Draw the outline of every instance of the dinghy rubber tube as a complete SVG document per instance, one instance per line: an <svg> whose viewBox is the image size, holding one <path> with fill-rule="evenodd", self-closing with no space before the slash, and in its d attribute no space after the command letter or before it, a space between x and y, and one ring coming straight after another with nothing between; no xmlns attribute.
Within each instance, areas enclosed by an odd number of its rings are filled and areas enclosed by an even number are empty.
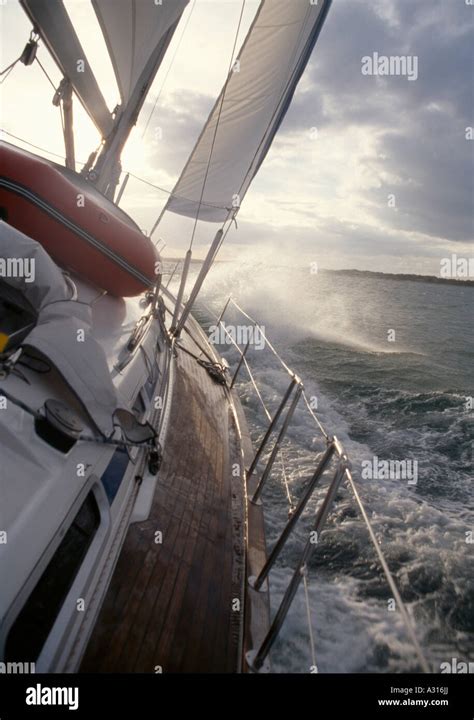
<svg viewBox="0 0 474 720"><path fill-rule="evenodd" d="M130 218L75 172L5 142L0 142L0 206L3 216L9 224L40 243L56 263L115 296L137 296L158 281L159 255L153 244Z"/></svg>

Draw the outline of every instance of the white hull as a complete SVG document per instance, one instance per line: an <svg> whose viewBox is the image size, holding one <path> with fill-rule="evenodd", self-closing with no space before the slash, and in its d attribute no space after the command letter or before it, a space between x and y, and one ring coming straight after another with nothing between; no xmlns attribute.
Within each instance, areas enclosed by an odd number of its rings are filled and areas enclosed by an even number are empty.
<svg viewBox="0 0 474 720"><path fill-rule="evenodd" d="M35 358L25 349L0 384L3 408L0 412L0 433L2 440L2 461L0 465L0 527L6 541L0 545L0 576L9 580L0 584L0 656L17 662L35 661L37 672L73 671L77 669L99 610L130 522L145 519L149 511L157 478L156 467L149 471L150 445L132 442L126 449L117 444L127 436L116 422L113 436L104 442L73 389L47 358ZM91 331L104 353L108 370L120 407L130 412L139 424L149 423L157 431L156 448L162 448L165 441L173 377L173 357L159 312L137 327L137 322L149 313L149 307L140 306L139 299L119 299L108 296L72 277L77 290L77 303L89 305L92 317ZM20 657L30 628L30 617L49 596L49 575L62 572L63 564L70 562L77 550L76 568L66 567L72 582L59 599L51 587L52 606L56 603L58 612L52 619L47 612L41 622L46 623L32 646L42 647L36 657ZM78 439L70 438L62 448L46 423L46 430L38 431L38 416L29 413L22 405L42 415L45 401L58 400L69 407L84 428ZM69 540L67 534L74 521L96 525L86 542ZM65 539L72 544L64 558L61 549ZM132 350L126 348L135 332L136 342Z"/></svg>

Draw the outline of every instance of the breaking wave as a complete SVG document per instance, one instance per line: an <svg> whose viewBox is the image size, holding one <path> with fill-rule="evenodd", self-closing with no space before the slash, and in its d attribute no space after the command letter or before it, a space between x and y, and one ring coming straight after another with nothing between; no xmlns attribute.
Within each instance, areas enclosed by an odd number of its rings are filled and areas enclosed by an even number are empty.
<svg viewBox="0 0 474 720"><path fill-rule="evenodd" d="M358 276L312 275L305 269L238 266L223 263L214 267L197 313L204 326L213 321L208 308L218 313L229 293L248 312L256 317L287 363L303 378L308 395L317 398L319 416L328 430L341 438L352 460L354 475L379 540L417 627L418 637L434 670L453 657L474 659L474 580L468 567L473 555L468 533L474 529L474 495L472 483L472 411L469 406L474 345L468 334L473 298L472 289ZM349 490L344 488L310 563L309 594L319 672L405 672L418 669L416 659L398 612L391 610L390 595ZM315 465L316 451L323 448L315 428L302 406L296 413L284 449L290 493L297 498ZM273 655L274 670L308 673L313 662L309 648L304 591L301 587ZM295 567L320 494L316 495L271 577L272 605L275 611ZM274 411L289 380L269 351L249 352L249 361L268 407ZM417 459L419 476L416 486L401 480L366 480L360 473L362 463L375 457L391 459ZM287 520L288 504L278 464L264 493L268 544L272 545ZM262 438L267 422L249 381L242 374L239 390L255 442ZM235 354L228 346L218 348L235 369ZM239 316L229 311L226 322L239 322Z"/></svg>

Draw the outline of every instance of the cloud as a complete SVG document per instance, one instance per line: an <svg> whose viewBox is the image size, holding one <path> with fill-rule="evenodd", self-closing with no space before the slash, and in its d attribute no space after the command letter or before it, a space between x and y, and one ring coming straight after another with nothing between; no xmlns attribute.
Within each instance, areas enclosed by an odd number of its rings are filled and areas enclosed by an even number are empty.
<svg viewBox="0 0 474 720"><path fill-rule="evenodd" d="M197 139L205 121L209 114L215 100L212 96L192 91L186 91L186 95L176 92L169 93L152 114L154 103L153 99L148 100L142 111L142 125L139 129L143 131L148 123L144 140L149 151L148 159L150 166L175 177L181 171Z"/></svg>
<svg viewBox="0 0 474 720"><path fill-rule="evenodd" d="M454 243L465 249L473 236L472 202L474 186L472 142L465 138L466 127L473 125L473 74L471 61L474 8L452 0L371 0L340 0L334 2L314 53L277 138L241 209L239 233L229 235L228 246L275 243L277 247L285 246L285 234L292 238L287 248L302 248L309 253L330 237L332 254L339 252L342 264L371 266L371 258L401 258L412 272L415 259L425 257L434 269L440 255L447 255ZM216 98L201 92L175 89L160 104L146 137L151 143L148 159L149 174L171 187L184 164ZM418 79L412 82L401 76L379 77L361 75L361 58L376 52L382 55L414 55L418 57ZM162 139L152 140L159 125ZM212 235L213 229L199 233L202 238Z"/></svg>
<svg viewBox="0 0 474 720"><path fill-rule="evenodd" d="M355 157L362 176L364 168L372 178L366 188L352 187L358 206L370 211L375 225L456 241L466 242L473 237L472 203L473 193L473 169L472 146L465 137L465 128L473 124L472 32L474 9L463 4L439 0L401 0L397 4L381 1L373 3L351 0L333 4L319 43L306 74L303 91L297 93L294 104L282 128L282 137L306 133L311 126L318 127L320 142L342 143L344 137L363 127L374 140L364 148L347 149L347 165L353 163ZM419 78L411 83L404 77L377 77L361 75L361 58L374 52L385 55L416 55L419 60ZM346 168L342 162L330 170L336 192L346 184ZM396 198L396 211L388 205L388 194ZM328 170L322 165L319 171L324 175Z"/></svg>

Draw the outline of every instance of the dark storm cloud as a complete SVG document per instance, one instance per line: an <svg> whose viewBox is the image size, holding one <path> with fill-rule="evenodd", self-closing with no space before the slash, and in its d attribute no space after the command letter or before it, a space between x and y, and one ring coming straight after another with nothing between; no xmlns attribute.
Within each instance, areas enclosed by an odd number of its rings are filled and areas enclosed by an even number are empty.
<svg viewBox="0 0 474 720"><path fill-rule="evenodd" d="M380 173L380 189L364 191L364 201L379 221L393 228L464 241L473 238L472 204L473 200L473 143L465 139L465 128L473 125L473 68L472 61L474 7L465 5L464 0L399 0L395 3L360 0L335 0L307 73L312 86L304 93L299 92L282 128L283 133L306 132L310 126L336 128L341 134L348 125L365 126L378 135L377 157L368 160ZM418 80L409 82L406 77L375 77L361 75L361 58L376 51L381 55L413 55L418 57ZM386 206L389 192L396 196L398 212ZM389 176L398 178L398 183L392 187L382 179Z"/></svg>
<svg viewBox="0 0 474 720"><path fill-rule="evenodd" d="M467 120L472 119L473 99L472 51L474 7L465 6L463 0L402 0L386 3L364 0L335 0L306 74L314 84L309 93L297 94L285 124L287 128L312 125L316 117L320 122L370 124L392 125L397 122L394 104L402 109L415 111L425 102L450 102L458 114ZM375 78L361 74L361 58L374 52L386 55L419 55L419 79L415 82L409 82L403 77ZM382 7L391 8L399 14L397 25L382 16L376 10Z"/></svg>
<svg viewBox="0 0 474 720"><path fill-rule="evenodd" d="M379 168L395 170L405 181L395 186L383 182L379 189L369 193L374 200L374 215L390 223L391 227L407 230L418 230L435 237L442 237L457 241L469 241L473 236L472 206L473 198L472 159L466 151L468 147L461 127L452 127L448 120L441 134L435 128L442 123L442 118L435 118L434 122L423 124L419 132L408 135L401 133L387 134L383 140L383 151L386 155L386 160L377 162ZM398 212L387 206L387 196L393 194Z"/></svg>

